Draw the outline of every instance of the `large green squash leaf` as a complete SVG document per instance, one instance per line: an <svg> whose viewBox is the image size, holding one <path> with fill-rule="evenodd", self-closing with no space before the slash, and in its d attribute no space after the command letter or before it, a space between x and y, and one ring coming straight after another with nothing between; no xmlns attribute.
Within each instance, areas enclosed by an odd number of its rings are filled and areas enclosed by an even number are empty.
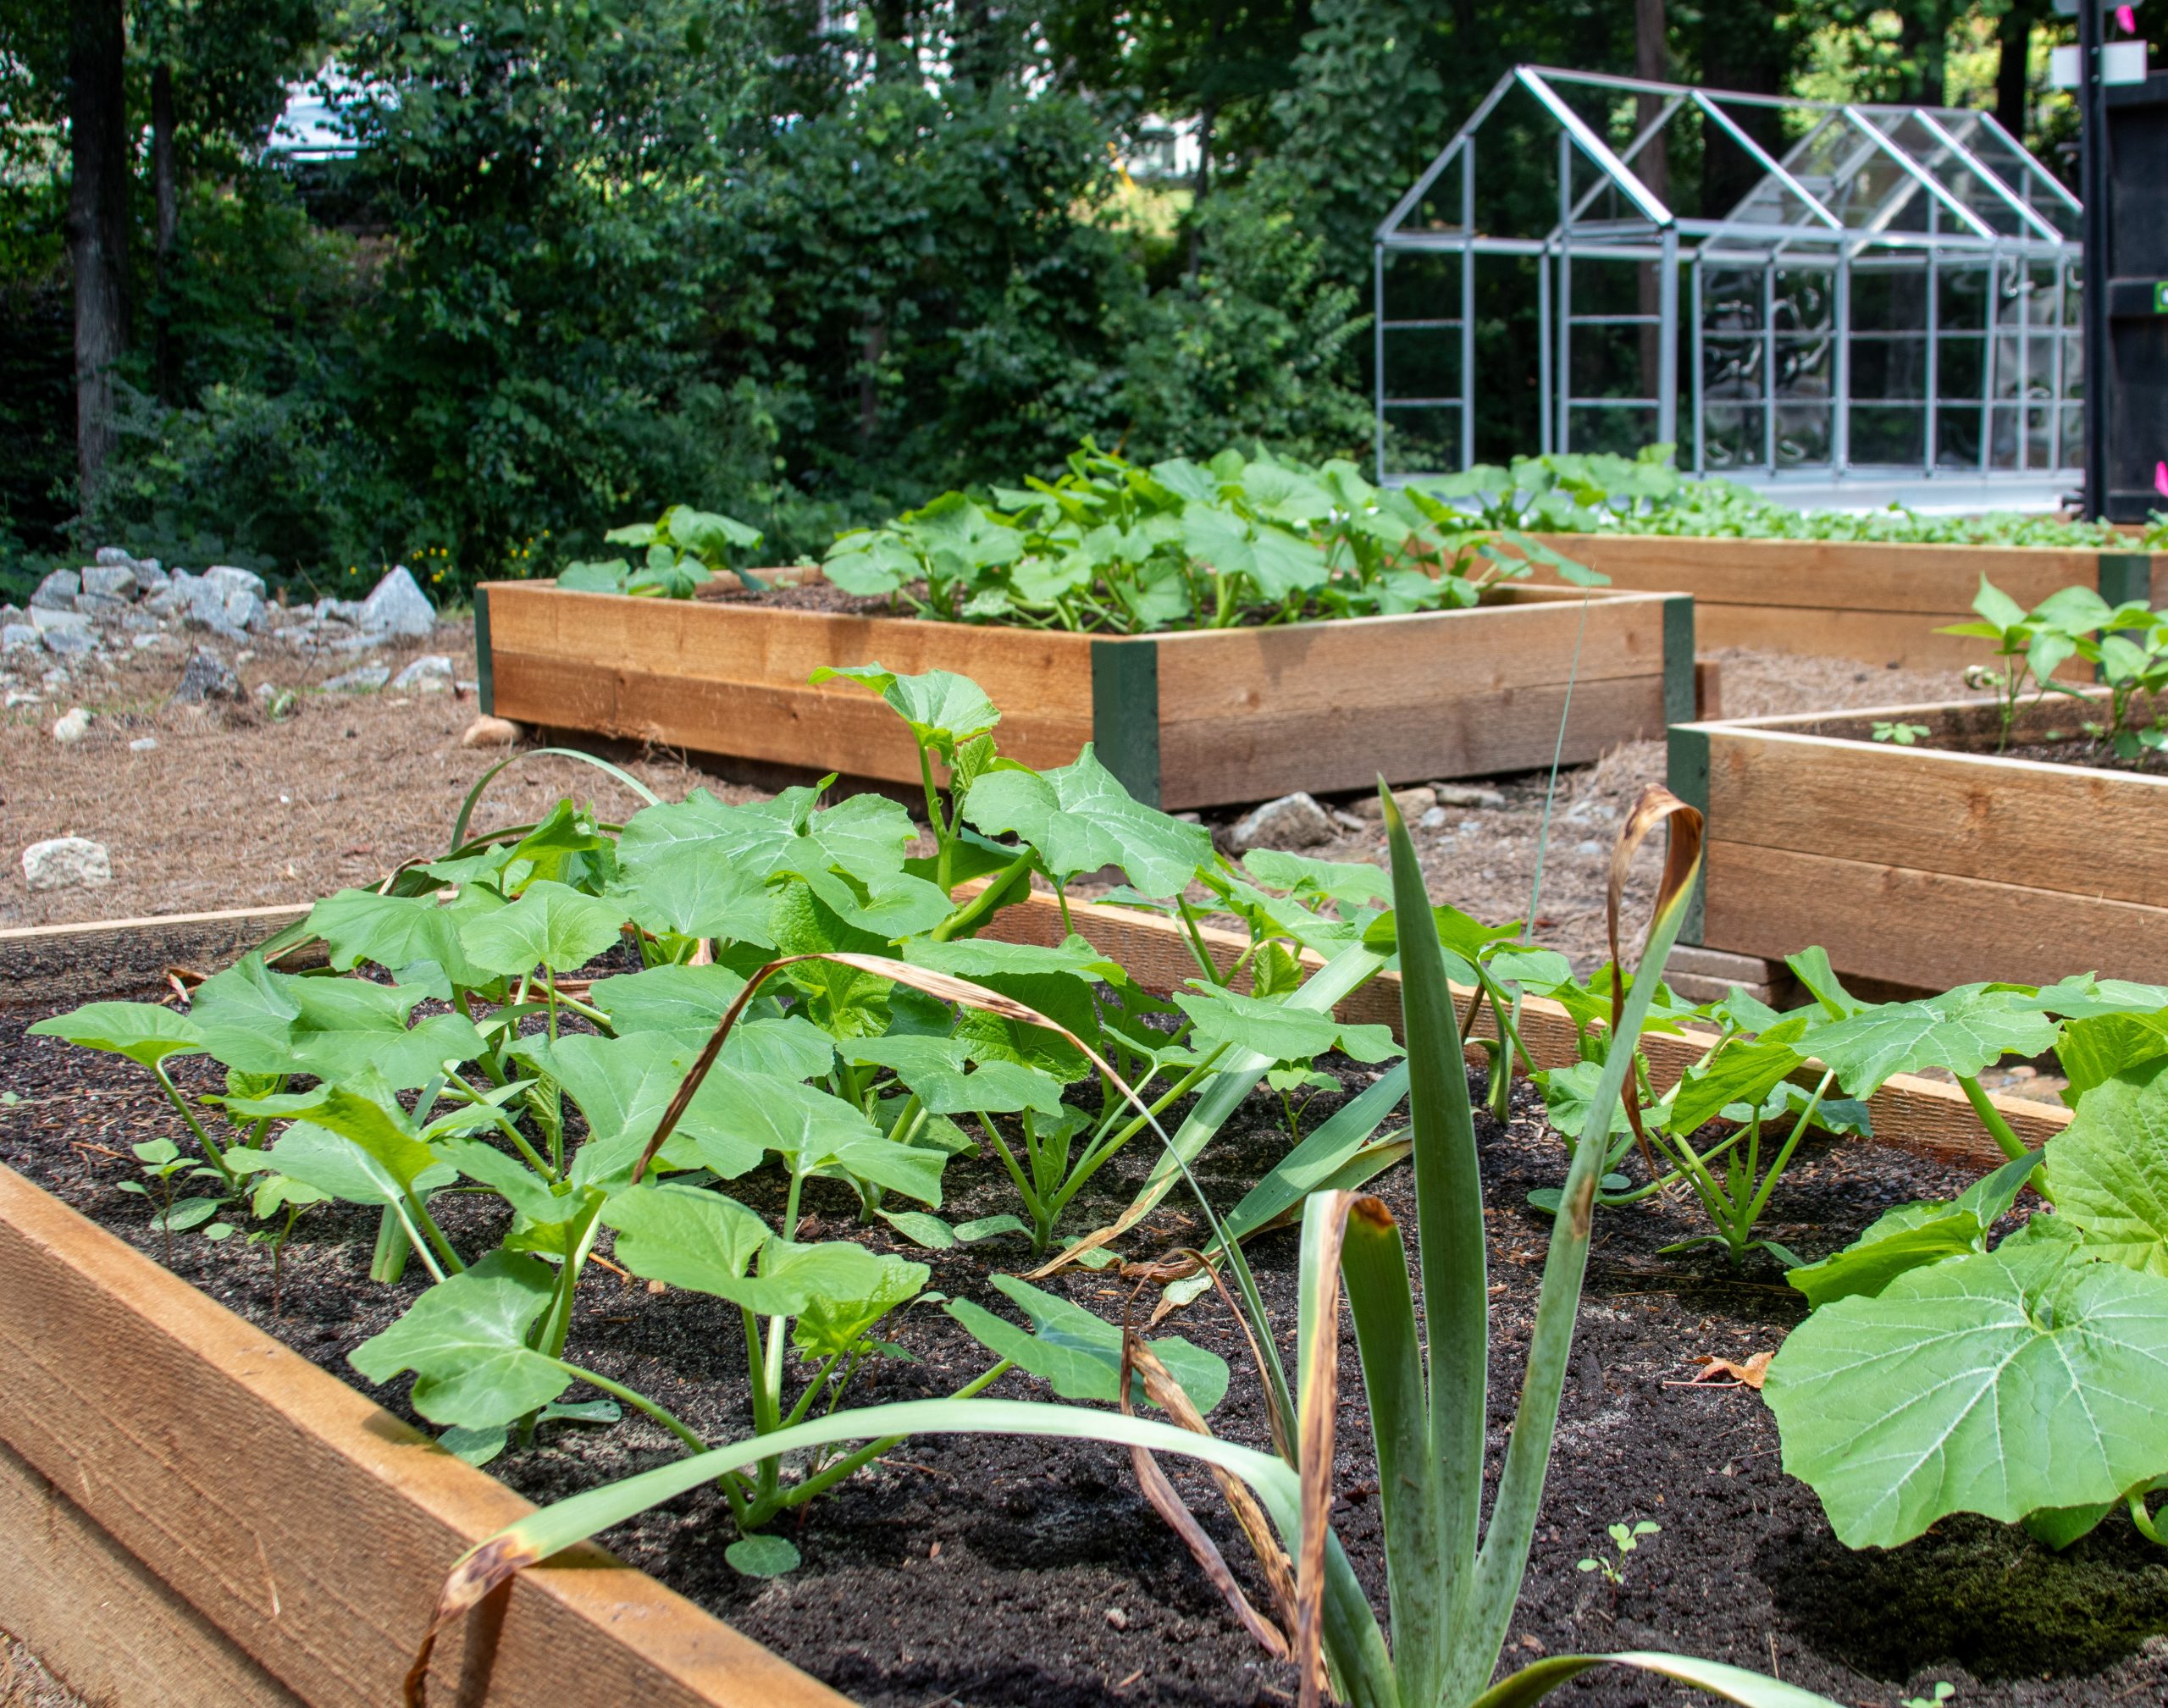
<svg viewBox="0 0 2168 1708"><path fill-rule="evenodd" d="M1120 1397L1120 1328L1058 1296L1009 1275L995 1275L992 1283L1031 1320L1029 1332L969 1301L952 1300L945 1306L949 1314L987 1349L1048 1381L1060 1397L1114 1402ZM1229 1380L1225 1360L1177 1335L1150 1341L1153 1349L1202 1412L1209 1413L1224 1397ZM1140 1404L1146 1398L1142 1378L1132 1378L1132 1395Z"/></svg>
<svg viewBox="0 0 2168 1708"><path fill-rule="evenodd" d="M396 1323L354 1349L348 1360L367 1379L382 1384L406 1368L416 1374L412 1401L419 1413L439 1423L476 1429L505 1425L559 1396L572 1379L559 1363L525 1346L524 1336L554 1292L556 1276L549 1266L534 1258L498 1252L423 1293Z"/></svg>
<svg viewBox="0 0 2168 1708"><path fill-rule="evenodd" d="M148 1068L172 1055L201 1053L205 1047L201 1030L194 1019L150 1003L110 1001L94 1003L65 1014L39 1020L27 1029L33 1035L54 1036L85 1047L121 1054Z"/></svg>
<svg viewBox="0 0 2168 1708"><path fill-rule="evenodd" d="M2047 1184L2060 1212L2083 1231L2088 1253L2155 1276L2168 1276L2168 1061L2157 1060L2125 1070L2084 1094L2071 1124L2047 1146Z"/></svg>
<svg viewBox="0 0 2168 1708"><path fill-rule="evenodd" d="M2025 1056L2041 1053L2054 1047L2060 1029L2056 1022L2027 1003L2021 992L1968 986L1924 1000L1884 1004L1819 1027L1808 1036L1807 1047L1838 1078L1847 1095L1866 1098L1893 1075L1938 1066L1969 1078L2010 1053Z"/></svg>
<svg viewBox="0 0 2168 1708"><path fill-rule="evenodd" d="M967 821L988 835L1015 834L1037 850L1049 875L1060 881L1109 865L1120 867L1135 889L1149 897L1179 895L1213 854L1209 832L1139 804L1095 756L1088 743L1074 764L1041 773L1021 768L998 768L982 776L973 786L964 807Z"/></svg>
<svg viewBox="0 0 2168 1708"><path fill-rule="evenodd" d="M622 903L603 901L550 879L531 882L517 902L467 921L459 931L461 947L472 963L497 975L524 975L541 965L554 973L574 972L617 944L626 915Z"/></svg>
<svg viewBox="0 0 2168 1708"><path fill-rule="evenodd" d="M1781 1428L1784 1469L1814 1487L1839 1539L1851 1547L1896 1546L1950 1513L1969 1511L2011 1523L2036 1510L2099 1504L2168 1470L2168 1280L2086 1258L2070 1241L2040 1240L1933 1264L1897 1277L1877 1296L1854 1296L1823 1307L1792 1333L1770 1366L1763 1393Z"/></svg>

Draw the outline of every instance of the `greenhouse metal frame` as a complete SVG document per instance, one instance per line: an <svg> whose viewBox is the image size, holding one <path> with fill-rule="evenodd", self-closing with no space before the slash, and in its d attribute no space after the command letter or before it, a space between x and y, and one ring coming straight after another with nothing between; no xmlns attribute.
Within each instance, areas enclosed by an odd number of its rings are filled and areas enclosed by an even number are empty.
<svg viewBox="0 0 2168 1708"><path fill-rule="evenodd" d="M1374 336L1377 467L1380 480L1445 473L1477 462L1478 261L1489 257L1535 262L1538 438L1546 453L1676 443L1680 467L1769 485L1844 490L1964 480L1971 489L2031 497L2078 479L2082 467L2080 202L1988 114L1974 109L1825 102L1720 91L1523 65L1508 73L1376 229ZM1479 163L1484 130L1512 97L1535 102L1526 117L1556 133L1556 217L1546 231L1504 235L1488 228ZM1635 166L1684 119L1743 150L1761 179L1723 218L1677 213ZM1389 269L1396 259L1424 253L1458 257L1457 290L1390 314ZM1606 370L1628 340L1643 351L1632 385ZM1636 279L1636 299L1622 305L1615 285L1622 269ZM1428 367L1403 355L1411 342L1429 340ZM1783 153L1764 145L1774 108ZM1439 467L1390 467L1409 452Z"/></svg>

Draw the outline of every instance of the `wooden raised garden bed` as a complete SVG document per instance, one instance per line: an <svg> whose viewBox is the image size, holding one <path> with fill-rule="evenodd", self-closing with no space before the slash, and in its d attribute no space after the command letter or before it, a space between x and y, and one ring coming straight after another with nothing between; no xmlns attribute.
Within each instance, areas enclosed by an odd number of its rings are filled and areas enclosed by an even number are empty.
<svg viewBox="0 0 2168 1708"><path fill-rule="evenodd" d="M902 673L941 669L971 677L1003 708L1002 751L1039 770L1070 762L1086 742L1139 799L1170 810L1370 787L1380 769L1396 783L1524 770L1550 764L1570 680L1573 686L1564 759L1575 764L1694 715L1692 601L1660 594L1599 591L1585 602L1579 590L1507 587L1474 610L1131 637L1108 637L700 600L667 600L561 589L539 582L485 583L475 595L484 709L522 722L917 786L920 765L909 732L877 698L849 683L807 684L815 668L877 662Z"/></svg>
<svg viewBox="0 0 2168 1708"><path fill-rule="evenodd" d="M1670 786L1707 814L1707 855L1697 939L1712 948L1773 958L1820 942L1839 972L1898 986L1939 989L1979 980L2044 983L2082 972L2154 982L2168 967L2168 777L1996 755L1994 702L1969 702L1683 725L1670 732ZM2025 713L2013 739L2072 729L2084 714L2063 699ZM1877 721L1924 724L1931 732L1911 747L1871 740Z"/></svg>
<svg viewBox="0 0 2168 1708"><path fill-rule="evenodd" d="M2094 586L2110 604L2143 598L2157 607L2168 602L2168 555L2096 550L1599 534L1538 536L1562 552L1610 577L1614 589L1692 594L1696 604L1698 639L1705 649L1740 647L1803 655L1829 655L1916 669L1961 669L1983 656L1980 642L1935 633L1941 626L1972 620L1971 607L1983 573L2028 611L2056 590L2072 585Z"/></svg>

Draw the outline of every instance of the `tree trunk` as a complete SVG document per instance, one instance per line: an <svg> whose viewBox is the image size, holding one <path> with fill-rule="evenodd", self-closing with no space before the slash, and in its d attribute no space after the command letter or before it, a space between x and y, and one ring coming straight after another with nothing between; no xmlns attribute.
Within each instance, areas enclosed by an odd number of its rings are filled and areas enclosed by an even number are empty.
<svg viewBox="0 0 2168 1708"><path fill-rule="evenodd" d="M79 473L82 495L87 499L115 442L112 368L127 344L129 152L124 83L124 29L123 0L72 0L69 60L69 111L72 180L66 228L74 279Z"/></svg>
<svg viewBox="0 0 2168 1708"><path fill-rule="evenodd" d="M1193 282L1201 272L1202 250L1201 215L1210 191L1216 103L1208 100L1201 108L1198 128L1199 158L1194 186L1185 278Z"/></svg>
<svg viewBox="0 0 2168 1708"><path fill-rule="evenodd" d="M1637 77L1650 81L1666 81L1668 68L1665 0L1635 0L1635 66ZM1656 198L1668 204L1667 154L1665 137L1661 133L1644 146L1633 163L1638 176ZM1660 395L1663 355L1660 325L1645 324L1639 329L1642 395L1653 400ZM1638 312L1646 317L1658 314L1661 305L1660 263L1642 263L1638 268ZM1644 92L1636 97L1636 130L1652 123L1663 108L1664 97Z"/></svg>
<svg viewBox="0 0 2168 1708"><path fill-rule="evenodd" d="M2023 0L2014 0L1998 24L1999 53L1994 115L1999 124L2021 143L2025 141L2029 120L2028 69L2032 33L2038 17L2034 6Z"/></svg>
<svg viewBox="0 0 2168 1708"><path fill-rule="evenodd" d="M161 63L153 69L152 86L152 158L156 213L155 237L155 285L161 302L155 329L158 395L169 406L178 402L176 359L170 329L170 305L166 298L169 266L177 229L178 206L174 105L172 72L169 64Z"/></svg>
<svg viewBox="0 0 2168 1708"><path fill-rule="evenodd" d="M1705 8L1701 48L1703 86L1712 93L1726 90L1772 95L1784 92L1790 77L1792 47L1774 0L1742 0L1737 6ZM1706 126L1701 207L1703 218L1723 218L1767 175L1763 169L1747 153L1712 126ZM1780 158L1784 150L1780 113L1772 108L1732 108L1731 116L1763 149Z"/></svg>

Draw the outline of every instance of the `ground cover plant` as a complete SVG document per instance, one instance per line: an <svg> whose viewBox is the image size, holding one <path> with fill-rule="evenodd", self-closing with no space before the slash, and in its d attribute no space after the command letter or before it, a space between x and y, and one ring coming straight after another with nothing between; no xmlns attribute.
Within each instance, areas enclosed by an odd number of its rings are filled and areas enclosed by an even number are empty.
<svg viewBox="0 0 2168 1708"><path fill-rule="evenodd" d="M1312 466L1290 458L1225 450L1203 463L1181 456L1142 467L1086 440L1058 480L992 486L986 500L954 490L882 526L842 533L823 559L827 578L854 594L887 597L921 617L1121 633L1410 612L1470 606L1499 578L1526 575L1537 561L1584 585L1603 580L1524 534L1479 523L1422 489L1374 487L1345 458Z"/></svg>

